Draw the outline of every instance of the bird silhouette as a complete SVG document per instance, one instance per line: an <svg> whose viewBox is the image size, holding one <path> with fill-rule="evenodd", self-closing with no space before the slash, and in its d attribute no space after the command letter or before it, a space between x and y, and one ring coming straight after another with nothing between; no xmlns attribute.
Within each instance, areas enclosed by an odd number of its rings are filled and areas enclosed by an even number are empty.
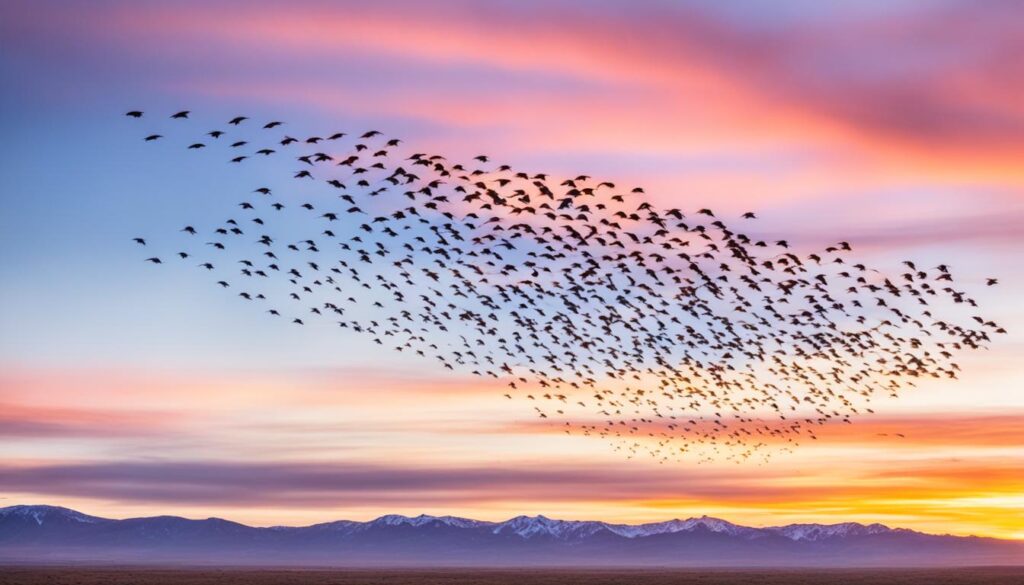
<svg viewBox="0 0 1024 585"><path fill-rule="evenodd" d="M267 122L253 152L271 155L273 145L291 148L303 168L291 174L300 189L322 190L322 197L287 206L270 186L253 189L260 198L224 206L246 215L222 221L205 218L193 225L213 225L210 242L194 254L217 254L217 264L205 260L197 266L217 273L222 289L237 278L248 284L236 297L255 304L271 301L276 308L258 311L302 326L328 319L332 327L453 370L500 382L505 396L528 404L541 425L557 425L558 432L603 439L628 458L646 454L661 462L684 459L743 461L793 449L830 428L873 414L874 401L897 396L923 380L958 377L958 356L985 348L1006 328L975 313L978 302L944 264L929 269L908 260L893 274L858 261L851 243L843 240L816 250L793 239L759 239L710 209L661 209L647 199L642 187L625 188L584 175L561 178L493 164L486 154L461 163L440 154L404 151L403 142L377 131L314 133L302 140L269 132L283 123ZM256 174L269 185L276 171L267 167ZM753 211L740 214L744 228L758 219ZM264 157L254 157L238 172L257 167ZM300 238L282 240L276 233L298 233ZM187 225L183 231L187 240L199 231Z"/></svg>

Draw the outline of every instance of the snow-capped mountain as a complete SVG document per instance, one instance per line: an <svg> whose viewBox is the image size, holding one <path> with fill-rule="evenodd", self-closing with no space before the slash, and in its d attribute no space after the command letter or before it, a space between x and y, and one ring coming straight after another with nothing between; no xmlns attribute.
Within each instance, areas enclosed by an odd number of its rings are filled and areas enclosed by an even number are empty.
<svg viewBox="0 0 1024 585"><path fill-rule="evenodd" d="M482 525L489 524L474 520L450 516L432 516L424 514L414 517L410 517L393 514L382 516L368 523L375 526L390 526L407 525L416 527L434 523L459 528L468 528Z"/></svg>
<svg viewBox="0 0 1024 585"><path fill-rule="evenodd" d="M518 516L507 521L495 524L492 529L492 534L513 534L526 539L541 537L547 537L562 540L580 539L589 537L603 530L608 530L608 526L602 522L582 521L567 521L550 519L542 515L533 517L527 516Z"/></svg>
<svg viewBox="0 0 1024 585"><path fill-rule="evenodd" d="M64 507L41 505L17 505L8 507L0 508L0 522L17 519L34 521L38 525L42 525L47 522L74 522L88 524L106 521L102 518L86 515Z"/></svg>
<svg viewBox="0 0 1024 585"><path fill-rule="evenodd" d="M770 527L766 529L775 532L795 541L805 540L812 541L830 538L879 534L895 531L884 525L876 523L865 525L854 523L840 523L831 525L815 524L795 524L777 527Z"/></svg>
<svg viewBox="0 0 1024 585"><path fill-rule="evenodd" d="M499 523L449 516L420 516L387 515L365 522L343 520L300 527L257 528L216 518L194 520L170 516L116 520L86 515L70 509L50 506L14 506L0 509L0 564L18 562L178 563L363 565L590 566L797 566L1019 564L1024 560L1024 543L970 537L936 536L874 524L799 524L762 528L742 526L707 516L636 525L554 519L543 516L518 516Z"/></svg>
<svg viewBox="0 0 1024 585"><path fill-rule="evenodd" d="M685 520L675 519L663 522L642 524L638 525L612 524L606 525L608 529L623 537L630 538L643 537L660 534L673 533L692 531L699 528L715 533L726 534L732 536L750 538L762 535L758 529L737 525L724 520L707 516L702 516L697 518L690 518Z"/></svg>

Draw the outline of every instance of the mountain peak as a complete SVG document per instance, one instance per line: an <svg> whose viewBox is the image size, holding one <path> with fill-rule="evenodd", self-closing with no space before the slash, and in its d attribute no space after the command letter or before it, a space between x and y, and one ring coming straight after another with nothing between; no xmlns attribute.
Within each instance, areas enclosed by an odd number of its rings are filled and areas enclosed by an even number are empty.
<svg viewBox="0 0 1024 585"><path fill-rule="evenodd" d="M46 521L60 520L91 524L103 521L106 519L87 515L65 507L46 505L14 505L0 508L0 519L9 518L18 518L31 519L39 525L43 525Z"/></svg>
<svg viewBox="0 0 1024 585"><path fill-rule="evenodd" d="M389 514L377 518L367 523L376 526L391 526L408 525L416 527L434 523L444 525L460 528L466 528L488 524L475 520L452 516L435 516L423 514L413 517L406 516L398 514Z"/></svg>
<svg viewBox="0 0 1024 585"><path fill-rule="evenodd" d="M543 515L530 516L520 515L495 525L492 531L495 534L512 533L527 539L544 536L562 540L573 538L579 538L588 537L602 530L608 530L608 525L602 522L588 521L574 521L551 519Z"/></svg>
<svg viewBox="0 0 1024 585"><path fill-rule="evenodd" d="M759 529L737 525L725 520L705 515L682 520L678 518L666 521L635 525L625 524L606 524L609 530L621 536L628 538L633 538L692 531L702 529L715 533L720 533L732 536L742 536L747 537L759 535Z"/></svg>
<svg viewBox="0 0 1024 585"><path fill-rule="evenodd" d="M722 519L705 515L695 518L690 518L682 523L689 527L694 527L701 526L713 532L734 533L738 531L753 530L747 527L738 525Z"/></svg>
<svg viewBox="0 0 1024 585"><path fill-rule="evenodd" d="M864 524L853 522L830 524L802 523L760 528L754 528L735 524L726 520L709 515L642 524L617 524L595 521L553 519L542 514L516 516L503 522L488 522L447 515L435 516L422 513L416 516L388 514L367 522L344 520L316 524L311 527L349 533L373 527L381 528L403 526L417 528L430 525L465 529L472 528L487 528L493 534L514 534L522 538L548 537L560 540L587 538L604 531L629 539L643 538L649 536L706 530L713 533L745 538L758 538L774 534L795 541L815 541L827 539L866 536L896 531L880 523ZM87 524L114 521L84 514L65 507L46 505L16 505L0 508L0 520L11 518L31 521L40 526L48 522L60 521ZM134 521L145 520L157 522L188 523L193 521L175 516L158 516ZM222 518L210 517L206 523L243 526ZM287 526L274 526L273 531L298 530Z"/></svg>
<svg viewBox="0 0 1024 585"><path fill-rule="evenodd" d="M894 531L887 526L879 523L874 523L866 525L854 522L845 523L827 524L805 523L766 528L765 530L777 533L795 541L816 541L830 538L873 535Z"/></svg>
<svg viewBox="0 0 1024 585"><path fill-rule="evenodd" d="M427 566L446 564L503 565L648 566L652 563L668 566L793 566L858 564L917 565L1019 563L1024 545L1010 541L931 535L923 539L919 533L875 524L796 524L764 528L745 527L708 515L635 525L520 515L499 523L449 516L388 514L367 522L343 520L303 527L253 528L218 518L198 520L169 516L116 520L99 518L56 506L12 506L0 509L0 562L35 560L87 561L95 559L138 562L165 559L197 563L366 565L389 561Z"/></svg>

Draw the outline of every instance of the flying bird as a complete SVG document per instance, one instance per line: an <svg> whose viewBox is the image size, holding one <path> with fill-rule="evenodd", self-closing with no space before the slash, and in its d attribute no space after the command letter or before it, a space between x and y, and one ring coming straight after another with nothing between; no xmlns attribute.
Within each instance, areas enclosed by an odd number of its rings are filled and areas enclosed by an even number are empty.
<svg viewBox="0 0 1024 585"><path fill-rule="evenodd" d="M521 400L543 424L558 424L561 432L599 438L627 456L649 455L660 463L690 457L743 461L819 439L821 427L848 424L871 410L873 398L897 396L923 379L956 379L961 355L986 348L1006 328L978 314L979 302L943 263L929 269L907 260L895 273L863 262L845 240L819 249L787 238L760 239L735 228L708 209L660 208L639 187L627 188L583 174L559 178L506 165L477 169L491 161L485 154L461 163L440 153L407 151L401 140L371 141L382 133L371 129L348 147L341 141L317 153L318 145L345 137L341 132L253 139L254 153L270 155L275 144L294 149L303 168L290 176L310 180L282 185L310 202L283 203L296 195L275 188L289 178L259 156L237 170L268 186L244 189L264 196L235 206L215 198L197 214L217 207L225 215L198 218L196 225L214 225L211 243L194 253L223 289L238 279L251 284L236 297L277 307L257 311L301 325L321 319L381 345L433 360L437 367L501 381L508 398ZM191 237L198 231L187 225L182 232ZM215 253L218 267L203 259ZM740 219L758 220L751 210Z"/></svg>

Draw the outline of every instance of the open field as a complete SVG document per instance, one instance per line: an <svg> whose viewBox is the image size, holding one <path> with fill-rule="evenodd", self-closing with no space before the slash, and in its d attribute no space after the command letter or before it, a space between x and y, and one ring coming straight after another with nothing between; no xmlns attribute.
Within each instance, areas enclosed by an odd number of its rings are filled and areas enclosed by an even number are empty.
<svg viewBox="0 0 1024 585"><path fill-rule="evenodd" d="M1024 567L1009 568L1001 567L941 569L733 570L677 570L623 571L549 570L468 569L404 570L264 569L160 568L116 567L0 567L0 585L218 585L222 584L267 585L598 585L864 585L873 584L906 585L1024 585Z"/></svg>

